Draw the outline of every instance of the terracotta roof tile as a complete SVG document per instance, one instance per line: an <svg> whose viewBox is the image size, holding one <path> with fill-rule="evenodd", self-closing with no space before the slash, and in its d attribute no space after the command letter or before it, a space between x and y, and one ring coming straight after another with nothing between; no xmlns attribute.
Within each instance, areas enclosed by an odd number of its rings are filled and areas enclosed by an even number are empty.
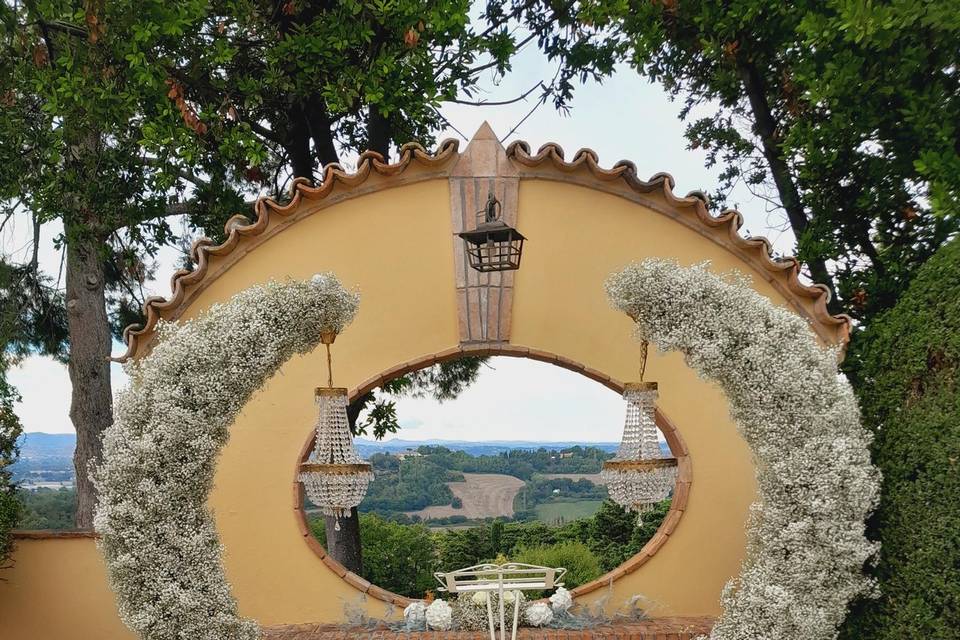
<svg viewBox="0 0 960 640"><path fill-rule="evenodd" d="M433 154L414 143L403 145L397 163L386 163L377 152L361 153L355 173L348 173L338 164L328 165L318 186L312 186L304 179L294 180L289 201L284 204L262 197L255 205L256 220L252 222L244 215L234 215L225 226L228 238L217 246L204 237L191 246L191 257L195 265L193 270L178 270L171 278L170 298L150 297L144 305L145 322L143 326L132 325L123 332L127 350L112 360L124 361L136 354L142 343L149 340L160 319L177 317L181 308L188 302L187 289L204 281L209 269L209 257L230 255L246 238L262 235L274 216L289 217L305 202L322 200L334 194L337 188L357 191L371 176L378 175L388 179L397 178L413 165L433 169L443 176L450 171L459 155L457 140L444 140ZM829 291L824 285L809 285L800 281L800 263L793 257L773 257L770 241L762 237L744 238L739 232L744 220L739 212L730 209L715 217L708 211L704 194L695 190L680 198L673 193L674 179L668 173L657 173L647 180L640 179L633 162L621 160L608 169L600 167L597 153L589 148L577 151L570 162L565 160L563 148L554 143L545 144L533 155L527 142L514 142L507 147L506 154L515 163L532 171L555 171L560 175L571 174L585 169L600 184L621 181L636 193L661 195L670 206L693 215L701 227L727 232L723 235L735 247L750 257L793 295L813 301L814 320L842 343L847 341L851 319L845 315L832 316L828 311Z"/></svg>

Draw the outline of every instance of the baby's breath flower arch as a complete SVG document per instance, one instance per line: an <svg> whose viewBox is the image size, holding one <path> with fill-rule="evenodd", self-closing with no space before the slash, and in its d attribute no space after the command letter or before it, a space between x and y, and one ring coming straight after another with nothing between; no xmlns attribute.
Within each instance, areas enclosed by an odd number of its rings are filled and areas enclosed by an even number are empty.
<svg viewBox="0 0 960 640"><path fill-rule="evenodd" d="M847 380L837 373L837 352L821 348L801 317L774 305L742 282L730 282L707 271L706 264L684 269L671 261L651 259L614 274L606 284L612 304L637 319L638 334L664 351L679 351L698 375L719 385L730 401L730 412L756 460L759 499L749 511L747 556L738 577L727 584L722 596L723 613L710 636L714 640L832 640L852 598L870 592L872 585L863 572L863 566L878 550L864 535L865 521L878 499L879 475L868 454L869 434L860 424L858 407Z"/></svg>
<svg viewBox="0 0 960 640"><path fill-rule="evenodd" d="M341 331L355 316L359 296L345 290L333 275L326 274L307 281L272 282L247 289L192 320L162 325L152 353L127 365L131 384L116 397L115 421L104 436L103 462L93 473L100 498L94 519L123 621L145 640L251 640L260 634L256 623L240 618L222 567L221 547L207 503L218 453L228 439L228 428L252 394L294 354L310 352L319 344L322 330Z"/></svg>
<svg viewBox="0 0 960 640"><path fill-rule="evenodd" d="M833 638L850 599L871 589L861 567L877 550L864 536L864 520L876 502L879 478L867 455L868 434L862 427L849 385L837 373L834 352L820 348L800 317L776 307L747 287L711 275L704 266L683 269L672 262L652 260L625 269L608 280L607 289L613 304L638 319L639 332L663 351L678 350L702 376L719 384L730 400L731 413L756 457L760 500L751 508L747 556L740 575L723 593L724 612L711 636L718 640L827 640ZM331 274L306 282L273 282L248 289L190 321L162 325L152 353L127 365L131 382L116 398L115 421L105 435L103 462L93 475L100 495L95 521L123 622L147 640L251 640L260 634L256 623L240 618L222 567L221 548L207 503L218 452L227 440L229 426L254 392L292 355L314 350L324 330L342 331L356 313L359 297L346 291Z"/></svg>

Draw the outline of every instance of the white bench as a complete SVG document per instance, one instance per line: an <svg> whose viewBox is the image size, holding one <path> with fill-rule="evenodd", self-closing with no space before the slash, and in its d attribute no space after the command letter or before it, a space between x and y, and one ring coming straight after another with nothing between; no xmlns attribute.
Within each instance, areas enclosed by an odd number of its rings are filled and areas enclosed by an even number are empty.
<svg viewBox="0 0 960 640"><path fill-rule="evenodd" d="M434 574L440 585L440 590L454 594L487 593L486 599L490 638L496 640L494 615L489 594L494 592L498 593L500 632L500 640L505 640L505 619L504 592L512 592L514 599L514 607L511 640L516 640L519 612L519 592L531 590L547 590L564 585L559 581L566 572L566 568L554 568L518 563L507 563L502 565L490 564L481 564L450 572L438 572Z"/></svg>

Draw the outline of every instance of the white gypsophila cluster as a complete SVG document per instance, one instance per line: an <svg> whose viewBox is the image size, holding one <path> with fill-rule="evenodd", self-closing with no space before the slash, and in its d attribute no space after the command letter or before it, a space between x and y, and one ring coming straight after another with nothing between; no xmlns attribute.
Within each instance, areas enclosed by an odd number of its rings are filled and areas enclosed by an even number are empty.
<svg viewBox="0 0 960 640"><path fill-rule="evenodd" d="M569 591L564 587L558 587L555 592L549 598L550 605L555 613L565 613L573 606L573 598Z"/></svg>
<svg viewBox="0 0 960 640"><path fill-rule="evenodd" d="M472 594L468 593L460 593L452 605L452 616L453 628L459 631L482 631L488 629L488 615L485 598L481 603L474 597L478 594L486 595L481 592L476 592Z"/></svg>
<svg viewBox="0 0 960 640"><path fill-rule="evenodd" d="M551 606L544 602L535 602L526 607L524 611L524 619L530 626L539 627L550 624L554 616Z"/></svg>
<svg viewBox="0 0 960 640"><path fill-rule="evenodd" d="M848 381L837 370L837 351L821 347L803 318L778 307L743 283L710 274L705 264L684 269L672 261L651 259L614 274L605 285L613 305L637 319L639 336L655 344L660 351L679 351L700 376L719 385L730 402L730 413L756 458L759 500L749 509L747 554L738 577L727 584L722 595L723 612L710 637L715 640L833 640L851 599L871 592L873 586L862 570L879 548L865 538L865 520L877 503L880 476L867 453L871 435L861 426L858 408Z"/></svg>
<svg viewBox="0 0 960 640"><path fill-rule="evenodd" d="M425 616L426 622L429 628L435 630L449 630L452 626L452 609L446 601L436 599L425 609Z"/></svg>
<svg viewBox="0 0 960 640"><path fill-rule="evenodd" d="M157 342L148 355L126 365L131 384L115 397L114 422L104 434L102 464L92 472L99 496L94 522L123 621L144 640L249 640L260 636L257 624L240 618L222 567L222 550L207 502L218 453L228 439L228 427L254 392L294 354L310 352L319 344L322 332L343 330L357 312L358 296L345 290L331 274L308 282L294 281L253 286L187 322L160 324Z"/></svg>
<svg viewBox="0 0 960 640"><path fill-rule="evenodd" d="M427 606L425 602L421 601L414 601L405 608L403 612L406 628L412 630L423 629L426 623L426 610Z"/></svg>

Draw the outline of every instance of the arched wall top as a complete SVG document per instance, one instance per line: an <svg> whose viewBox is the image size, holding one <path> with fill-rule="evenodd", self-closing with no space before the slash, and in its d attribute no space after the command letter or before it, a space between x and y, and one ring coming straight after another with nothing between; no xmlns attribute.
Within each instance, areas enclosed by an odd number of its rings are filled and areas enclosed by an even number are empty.
<svg viewBox="0 0 960 640"><path fill-rule="evenodd" d="M127 350L112 360L123 362L144 352L160 319L175 320L208 284L255 247L301 219L334 204L372 192L428 180L463 175L465 153L460 151L457 140L444 140L433 154L414 142L402 146L397 163L386 163L378 152L367 151L360 155L355 172L348 173L338 164L327 165L317 187L300 178L293 182L289 201L283 204L269 198L260 198L254 206L255 222L238 213L225 223L226 240L218 245L204 237L191 246L192 270L179 269L171 277L171 297L150 297L143 306L145 324L128 326L123 333ZM566 182L626 197L669 217L728 249L774 286L825 343L845 346L849 336L850 318L845 315L831 315L827 308L831 293L823 284L807 285L800 280L800 262L794 257L774 257L770 241L764 237L744 237L738 232L744 221L740 212L730 209L715 217L706 208L706 197L696 190L680 198L674 194L675 180L667 173L657 173L648 180L639 179L634 163L623 159L608 169L600 168L598 154L590 149L578 150L571 161L565 161L563 148L554 143L545 144L533 155L527 142L517 141L505 148L509 174L521 180L541 179ZM492 131L485 122L473 140L497 141ZM473 176L484 176L475 159ZM221 258L216 269L210 269L211 257Z"/></svg>

